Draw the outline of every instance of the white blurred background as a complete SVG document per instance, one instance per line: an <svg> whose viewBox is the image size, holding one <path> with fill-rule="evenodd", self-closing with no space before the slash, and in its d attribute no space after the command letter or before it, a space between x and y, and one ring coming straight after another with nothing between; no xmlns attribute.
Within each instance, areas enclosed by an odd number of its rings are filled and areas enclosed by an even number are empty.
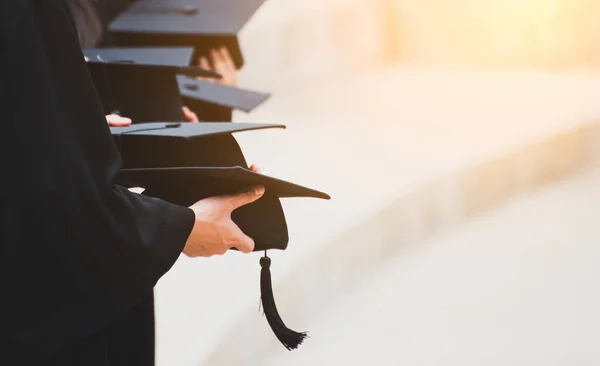
<svg viewBox="0 0 600 366"><path fill-rule="evenodd" d="M282 317L292 329L309 331L310 337L297 351L287 352L278 342L259 311L259 256L230 253L223 257L198 260L181 259L156 287L158 366L243 365L594 365L600 364L599 330L600 228L600 48L600 2L588 0L268 0L244 30L241 41L247 63L240 75L240 86L274 93L269 100L252 114L235 114L235 120L287 124L288 130L256 132L236 135L250 163L258 164L265 173L328 192L333 200L290 199L283 201L290 232L289 250L271 254L276 301Z"/></svg>

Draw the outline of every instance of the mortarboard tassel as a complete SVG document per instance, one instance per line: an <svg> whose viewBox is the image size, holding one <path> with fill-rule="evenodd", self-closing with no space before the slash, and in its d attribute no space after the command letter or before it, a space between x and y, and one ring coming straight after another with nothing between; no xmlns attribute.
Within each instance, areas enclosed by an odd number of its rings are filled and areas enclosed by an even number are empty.
<svg viewBox="0 0 600 366"><path fill-rule="evenodd" d="M272 330L281 343L289 350L296 349L304 340L307 336L306 332L299 333L288 328L286 326L279 315L274 300L272 286L270 269L271 261L265 252L265 256L260 258L261 272L260 287L261 285L261 298L263 311Z"/></svg>

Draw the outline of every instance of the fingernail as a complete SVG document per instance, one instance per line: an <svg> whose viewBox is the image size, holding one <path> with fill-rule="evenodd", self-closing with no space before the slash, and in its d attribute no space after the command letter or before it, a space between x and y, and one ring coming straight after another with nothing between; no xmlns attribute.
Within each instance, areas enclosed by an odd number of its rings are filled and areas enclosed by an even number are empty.
<svg viewBox="0 0 600 366"><path fill-rule="evenodd" d="M255 187L254 186L254 191L255 195L259 196L260 195L263 193L264 189L263 187L259 186Z"/></svg>

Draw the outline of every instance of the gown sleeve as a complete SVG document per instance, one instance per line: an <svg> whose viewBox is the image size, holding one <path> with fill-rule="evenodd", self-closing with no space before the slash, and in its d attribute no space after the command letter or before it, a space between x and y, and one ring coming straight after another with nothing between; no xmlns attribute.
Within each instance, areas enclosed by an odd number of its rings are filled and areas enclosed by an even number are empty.
<svg viewBox="0 0 600 366"><path fill-rule="evenodd" d="M177 260L193 227L194 215L190 209L134 193L114 184L113 180L121 165L121 160L111 135L81 52L74 29L62 0L0 0L0 128L0 165L3 171L0 186L0 365L29 365L44 359L99 331L149 293L158 280Z"/></svg>

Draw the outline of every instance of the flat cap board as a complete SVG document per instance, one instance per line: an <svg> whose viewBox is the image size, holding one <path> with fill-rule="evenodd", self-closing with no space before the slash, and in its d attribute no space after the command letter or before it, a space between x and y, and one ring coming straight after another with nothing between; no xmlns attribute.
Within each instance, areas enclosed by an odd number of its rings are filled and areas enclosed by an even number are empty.
<svg viewBox="0 0 600 366"><path fill-rule="evenodd" d="M110 127L111 133L115 136L136 136L159 137L166 137L180 139L191 139L195 138L213 136L226 134L227 135L238 132L255 130L279 128L285 129L285 125L277 124L243 123L221 123L217 122L197 123L181 123L155 122L126 126L128 127Z"/></svg>
<svg viewBox="0 0 600 366"><path fill-rule="evenodd" d="M182 109L182 98L177 80L177 75L182 74L207 77L221 77L213 71L187 66L193 50L189 48L165 48L159 49L137 48L117 49L88 49L84 50L91 76L101 99L106 114L115 113L132 119L133 123L137 123L161 121L186 121Z"/></svg>
<svg viewBox="0 0 600 366"><path fill-rule="evenodd" d="M193 186L196 186L195 182L201 183L208 178L224 182L229 182L243 189L255 184L263 185L270 193L280 198L293 197L308 197L324 199L330 199L330 196L325 193L289 182L254 172L239 166L233 167L183 167L161 168L122 169L119 174L120 179L127 180L130 184L138 186L147 186L148 182L159 181L165 182L169 181L175 184L180 184L194 182Z"/></svg>
<svg viewBox="0 0 600 366"><path fill-rule="evenodd" d="M194 50L192 47L113 47L109 48L84 48L82 53L93 61L98 55L104 60L110 62L114 60L130 60L138 64L174 66L178 66L182 67L189 66Z"/></svg>
<svg viewBox="0 0 600 366"><path fill-rule="evenodd" d="M244 62L237 36L239 32L266 0L245 0L241 1L225 0L139 0L119 15L108 27L118 45L190 45L195 47L197 52L195 56L208 53L211 48L226 46L232 55L237 68L241 68Z"/></svg>
<svg viewBox="0 0 600 366"><path fill-rule="evenodd" d="M179 74L177 78L179 84L181 95L186 99L199 101L224 107L231 109L241 110L245 112L250 112L269 98L270 94L233 87L220 84L204 80L200 80Z"/></svg>

